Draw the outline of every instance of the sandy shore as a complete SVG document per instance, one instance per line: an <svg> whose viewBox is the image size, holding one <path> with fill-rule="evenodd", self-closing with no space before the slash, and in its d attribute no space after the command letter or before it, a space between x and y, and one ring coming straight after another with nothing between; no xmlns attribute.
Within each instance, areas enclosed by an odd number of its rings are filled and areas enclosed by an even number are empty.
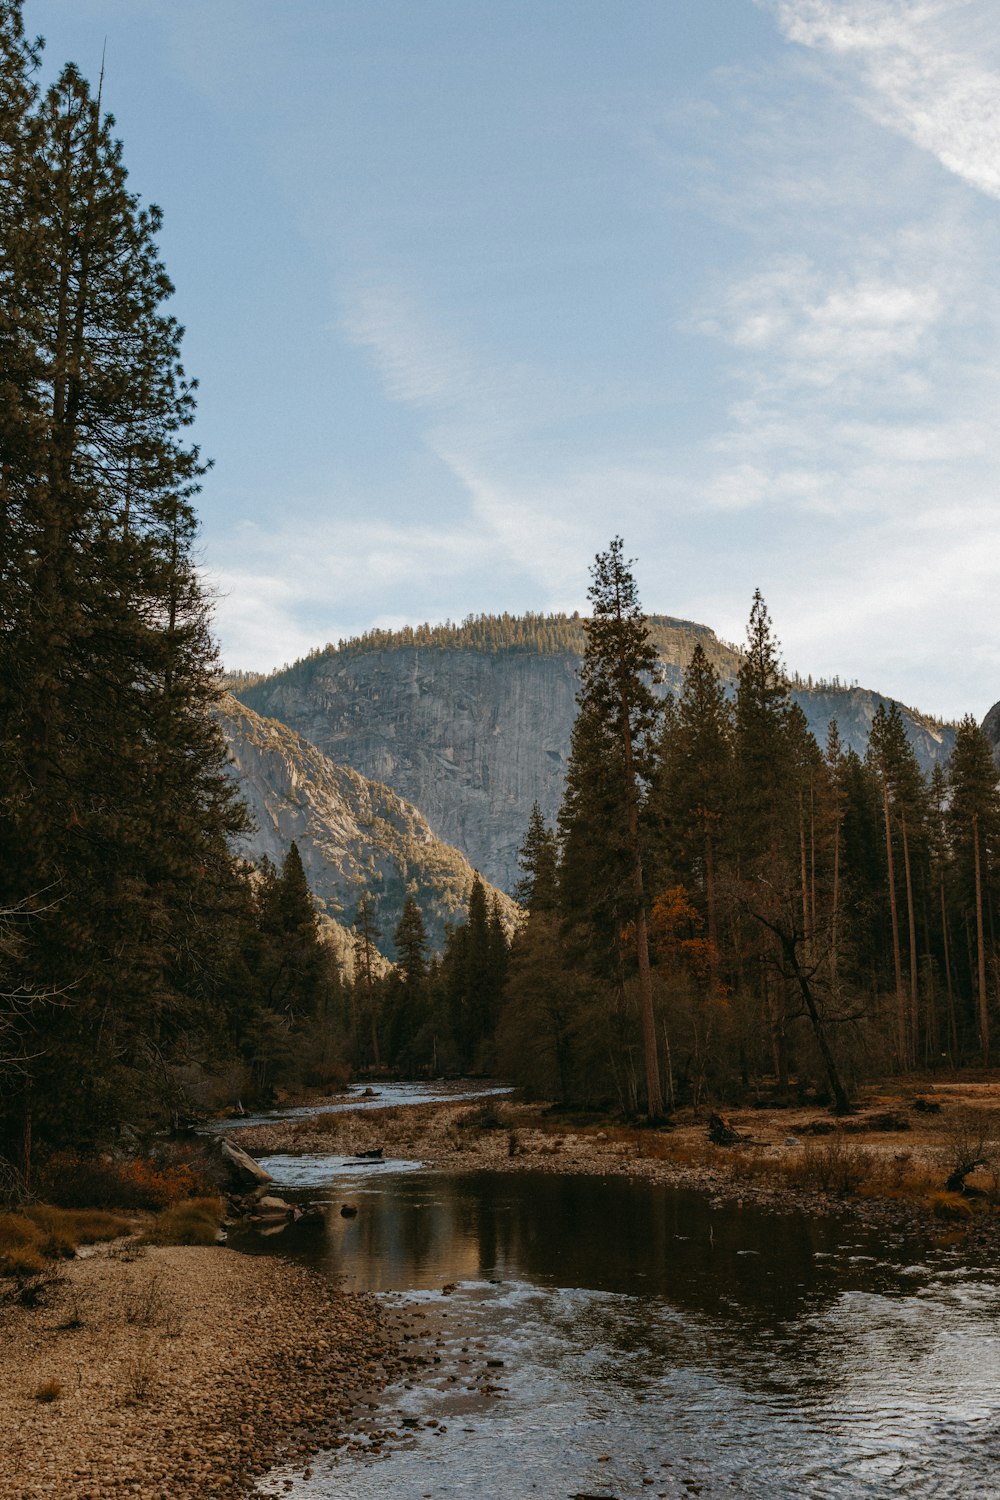
<svg viewBox="0 0 1000 1500"><path fill-rule="evenodd" d="M25 1309L10 1298L0 1304L0 1494L7 1500L104 1500L125 1495L144 1500L231 1500L249 1491L253 1478L276 1461L305 1457L320 1447L356 1444L380 1389L401 1370L396 1330L373 1298L341 1291L321 1276L274 1258L250 1257L220 1248L154 1247L132 1261L104 1245L60 1265L39 1306ZM59 1384L59 1397L44 1403L36 1394L46 1381Z"/></svg>

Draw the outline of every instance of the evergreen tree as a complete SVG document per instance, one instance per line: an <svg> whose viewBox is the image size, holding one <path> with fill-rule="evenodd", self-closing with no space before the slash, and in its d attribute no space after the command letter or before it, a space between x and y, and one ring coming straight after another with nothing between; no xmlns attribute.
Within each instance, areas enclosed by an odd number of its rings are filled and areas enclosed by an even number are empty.
<svg viewBox="0 0 1000 1500"><path fill-rule="evenodd" d="M772 623L759 589L754 594L747 636L747 644L739 671L735 708L734 744L735 748L738 859L746 870L758 857L786 853L795 811L790 793L793 781L792 747L789 736L791 703Z"/></svg>
<svg viewBox="0 0 1000 1500"><path fill-rule="evenodd" d="M375 899L370 892L365 892L358 905L352 926L354 937L354 990L362 996L364 1019L363 1031L370 1043L370 1059L376 1069L381 1066L376 979L380 956L376 945L382 934L377 922Z"/></svg>
<svg viewBox="0 0 1000 1500"><path fill-rule="evenodd" d="M426 976L428 944L426 930L421 910L413 896L409 894L405 900L401 915L394 934L394 941L399 971L404 985L410 988L417 987Z"/></svg>
<svg viewBox="0 0 1000 1500"><path fill-rule="evenodd" d="M993 758L991 744L971 716L966 716L959 726L948 770L951 799L948 814L955 857L955 884L961 911L972 916L975 934L975 970L976 1028L982 1061L989 1066L991 1045L990 1006L987 974L996 950L994 913L997 871L1000 866L1000 773Z"/></svg>
<svg viewBox="0 0 1000 1500"><path fill-rule="evenodd" d="M546 825L538 801L533 804L524 841L518 853L518 862L524 874L514 887L514 898L529 912L554 910L557 900L558 845L554 832Z"/></svg>
<svg viewBox="0 0 1000 1500"><path fill-rule="evenodd" d="M717 953L719 941L717 870L721 842L726 835L732 800L733 754L732 710L717 672L699 642L694 648L675 709L665 716L654 793L666 866L673 876L681 876L688 889L700 891L710 941Z"/></svg>
<svg viewBox="0 0 1000 1500"><path fill-rule="evenodd" d="M897 704L880 704L873 719L867 756L879 778L882 803L886 861L897 1005L897 1030L900 1065L905 1068L914 1064L919 1040L918 970L913 850L914 834L923 844L926 814L926 789ZM904 990L897 885L900 863L902 868L909 955L909 985Z"/></svg>
<svg viewBox="0 0 1000 1500"><path fill-rule="evenodd" d="M427 988L427 939L422 914L413 897L407 896L394 935L397 968L384 982L382 1003L385 1059L390 1065L411 1073L433 1064L435 1045L434 1029L430 1024Z"/></svg>
<svg viewBox="0 0 1000 1500"><path fill-rule="evenodd" d="M255 985L262 1003L269 1009L284 1015L290 1023L318 1017L323 1010L328 973L327 957L319 935L316 911L297 846L293 841L278 873L268 868L261 890L260 918L263 946L255 977Z"/></svg>
<svg viewBox="0 0 1000 1500"><path fill-rule="evenodd" d="M47 920L25 939L20 958L22 986L63 998L36 1026L34 1063L19 1101L6 1101L3 1127L9 1141L19 1113L24 1157L33 1119L50 1139L67 1130L97 1136L146 1103L166 1048L223 1001L244 895L226 840L243 826L212 714L216 663L192 556L195 524L191 501L205 466L182 438L193 414L193 389L180 362L181 329L160 307L172 289L156 252L159 210L142 208L128 189L120 150L79 72L68 66L41 100L34 100L18 5L1 5L0 192L11 212L0 215L0 317L3 520L0 556L0 841L5 849L0 905L47 907ZM81 1082L55 1101L55 1080L77 1075Z"/></svg>
<svg viewBox="0 0 1000 1500"><path fill-rule="evenodd" d="M568 779L567 800L561 820L565 869L571 866L574 843L579 847L581 827L594 812L612 813L612 823L605 817L603 846L616 846L617 857L608 873L627 868L627 886L614 882L621 903L620 914L631 928L637 971L648 1114L655 1118L663 1112L649 957L643 843L640 825L646 793L654 772L656 737L662 710L649 685L659 676L659 665L621 538L615 537L606 552L597 555L588 592L593 614L584 622L587 638L581 676L580 706Z"/></svg>

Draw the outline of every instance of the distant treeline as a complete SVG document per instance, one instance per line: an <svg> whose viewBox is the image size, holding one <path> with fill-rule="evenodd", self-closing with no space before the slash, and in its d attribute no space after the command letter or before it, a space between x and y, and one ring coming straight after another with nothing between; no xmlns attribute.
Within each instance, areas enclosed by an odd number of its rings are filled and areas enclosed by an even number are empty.
<svg viewBox="0 0 1000 1500"><path fill-rule="evenodd" d="M322 665L334 659L409 648L477 652L490 655L510 654L583 656L586 644L586 617L579 615L527 613L518 616L510 613L469 615L462 623L423 624L391 630L376 629L320 647L269 675L239 672L228 674L233 686L249 686L290 676L310 677ZM718 639L709 628L673 617L653 615L648 618L650 637L664 663L684 667L697 643L725 675L732 675L738 667L739 649Z"/></svg>

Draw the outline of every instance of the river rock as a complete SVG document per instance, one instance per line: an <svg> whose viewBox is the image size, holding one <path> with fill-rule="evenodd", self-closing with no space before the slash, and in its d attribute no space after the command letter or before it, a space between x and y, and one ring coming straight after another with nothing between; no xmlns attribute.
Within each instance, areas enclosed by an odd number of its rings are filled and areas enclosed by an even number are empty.
<svg viewBox="0 0 1000 1500"><path fill-rule="evenodd" d="M220 1152L233 1178L242 1186L256 1187L273 1181L271 1175L246 1152L226 1138L222 1138L220 1145Z"/></svg>

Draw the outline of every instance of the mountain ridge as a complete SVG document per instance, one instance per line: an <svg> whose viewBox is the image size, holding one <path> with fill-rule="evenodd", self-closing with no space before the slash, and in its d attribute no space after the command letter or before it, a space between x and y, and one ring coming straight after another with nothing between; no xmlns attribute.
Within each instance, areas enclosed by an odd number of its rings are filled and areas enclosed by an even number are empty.
<svg viewBox="0 0 1000 1500"><path fill-rule="evenodd" d="M233 683L236 697L251 708L289 725L330 758L390 787L425 816L438 837L461 850L496 886L509 891L518 875L517 855L533 802L553 821L561 801L585 638L582 617L561 615L475 616L461 624L372 633L338 646L327 646L263 679ZM863 754L876 708L894 701L874 690L836 684L803 684L790 688L821 745L832 717L836 717L843 741ZM697 641L731 684L741 656L705 626L670 616L650 616L651 635L663 665L663 692L677 692ZM953 728L900 704L911 742L925 771L951 754Z"/></svg>
<svg viewBox="0 0 1000 1500"><path fill-rule="evenodd" d="M383 932L379 948L390 957L394 956L392 936L407 894L412 894L421 908L432 950L442 950L447 925L463 917L475 873L465 856L436 837L419 811L390 789L349 767L333 764L320 750L282 722L262 717L227 693L216 710L231 758L231 771L254 818L255 829L240 840L239 852L250 859L266 856L279 865L294 840L323 920L345 934L331 933L343 957L354 909L366 889L378 899L378 920ZM497 897L506 925L512 926L519 916L516 903L485 881L488 900Z"/></svg>

